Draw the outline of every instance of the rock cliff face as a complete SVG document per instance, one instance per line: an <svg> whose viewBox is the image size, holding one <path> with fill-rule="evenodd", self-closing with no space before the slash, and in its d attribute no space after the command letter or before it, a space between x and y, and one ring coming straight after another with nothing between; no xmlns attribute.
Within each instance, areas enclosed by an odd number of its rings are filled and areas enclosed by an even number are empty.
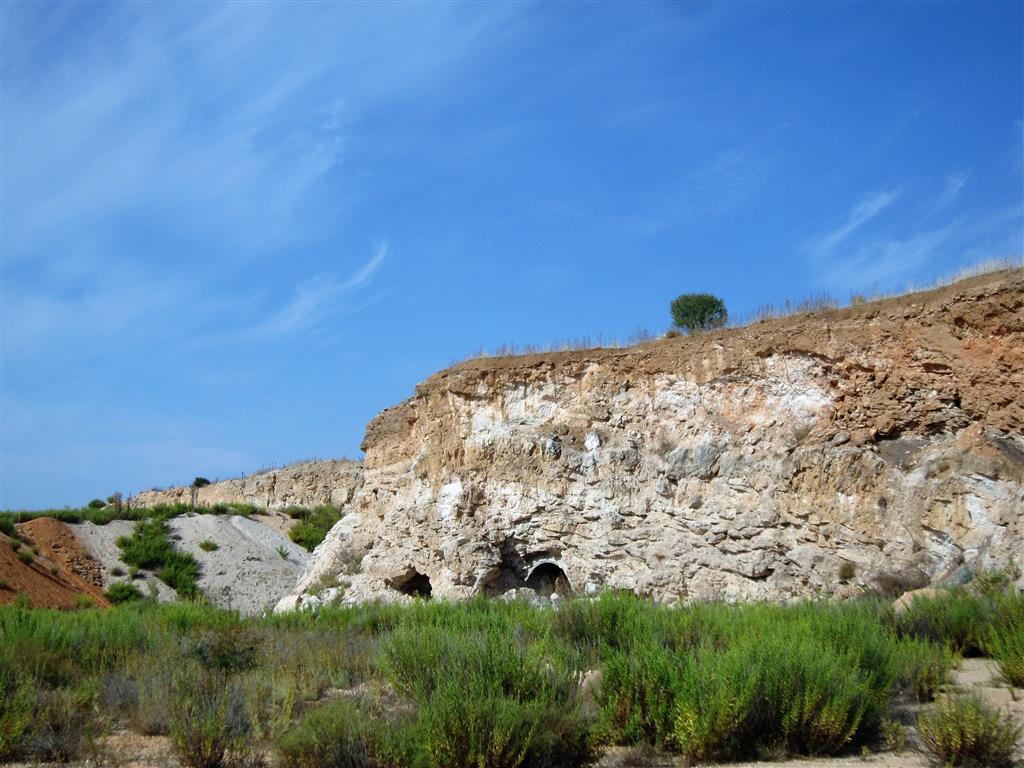
<svg viewBox="0 0 1024 768"><path fill-rule="evenodd" d="M361 481L360 462L345 460L322 460L296 463L279 469L267 471L245 477L217 482L196 490L195 503L199 506L212 506L216 504L245 503L264 508L279 509L290 506L313 507L323 505L341 506L350 502ZM149 507L159 504L192 503L192 491L191 487L177 487L164 490L142 492L132 497L131 504L138 506Z"/></svg>
<svg viewBox="0 0 1024 768"><path fill-rule="evenodd" d="M851 594L865 588L910 588L945 579L972 568L1024 562L1024 272L1018 269L975 278L940 289L848 308L632 347L473 360L437 374L419 386L414 397L378 415L366 428L363 481L282 609L326 599L359 600L425 593L455 599L528 587L569 589L577 593L623 588L664 601L699 598L749 599Z"/></svg>

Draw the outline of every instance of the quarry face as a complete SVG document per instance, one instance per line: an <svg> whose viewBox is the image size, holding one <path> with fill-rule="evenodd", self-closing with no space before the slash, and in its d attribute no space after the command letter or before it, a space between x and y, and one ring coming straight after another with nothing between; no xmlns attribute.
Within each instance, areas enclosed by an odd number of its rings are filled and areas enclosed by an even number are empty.
<svg viewBox="0 0 1024 768"><path fill-rule="evenodd" d="M632 347L474 360L441 372L419 386L412 398L378 415L367 427L361 480L345 505L346 514L315 552L293 595L278 604L283 609L331 600L348 602L415 595L462 599L526 588L580 594L619 588L664 601L699 599L782 599L912 588L961 577L976 568L1024 562L1024 272L1013 269L924 293Z"/></svg>

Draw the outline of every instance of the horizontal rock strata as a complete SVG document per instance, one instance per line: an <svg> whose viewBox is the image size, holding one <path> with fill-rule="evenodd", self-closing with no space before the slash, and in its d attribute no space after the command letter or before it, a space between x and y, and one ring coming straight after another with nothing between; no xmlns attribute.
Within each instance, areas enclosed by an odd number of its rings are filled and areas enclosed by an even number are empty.
<svg viewBox="0 0 1024 768"><path fill-rule="evenodd" d="M195 490L188 486L145 491L134 496L130 500L133 505L147 507L163 504L192 504L208 507L218 504L244 503L267 509L280 509L290 506L313 507L325 505L341 506L351 501L361 480L360 462L339 459L300 462L278 469L264 471L245 477L219 481Z"/></svg>

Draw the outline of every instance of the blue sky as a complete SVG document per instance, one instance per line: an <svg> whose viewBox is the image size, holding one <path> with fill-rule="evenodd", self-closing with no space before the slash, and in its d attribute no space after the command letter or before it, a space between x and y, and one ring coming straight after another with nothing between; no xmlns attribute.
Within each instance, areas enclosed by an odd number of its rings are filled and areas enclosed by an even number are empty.
<svg viewBox="0 0 1024 768"><path fill-rule="evenodd" d="M477 350L585 337L624 338L637 328L666 329L670 299L683 291L711 291L724 297L733 315L825 290L839 297L924 283L963 264L1022 254L1024 7L1020 2L729 4L629 3L129 4L3 2L0 115L3 382L0 508L79 505L98 495L231 475L307 457L358 456L365 423L378 411L411 395L416 382Z"/></svg>

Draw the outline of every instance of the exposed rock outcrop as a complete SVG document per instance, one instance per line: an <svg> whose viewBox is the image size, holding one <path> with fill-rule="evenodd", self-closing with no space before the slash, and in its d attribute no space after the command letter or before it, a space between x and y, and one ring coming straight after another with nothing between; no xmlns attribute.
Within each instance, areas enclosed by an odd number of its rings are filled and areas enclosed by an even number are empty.
<svg viewBox="0 0 1024 768"><path fill-rule="evenodd" d="M291 506L313 507L324 505L340 506L350 502L361 481L361 462L342 459L299 462L277 469L260 472L247 477L224 480L196 489L187 486L141 492L130 499L133 505L149 507L159 504L191 503L195 492L195 505L208 507L217 504L246 503L262 508L279 509Z"/></svg>
<svg viewBox="0 0 1024 768"><path fill-rule="evenodd" d="M960 569L1024 561L1024 272L1018 269L975 278L940 289L853 307L632 347L473 360L438 373L418 387L414 397L378 415L366 428L363 481L282 609L308 603L329 576L332 595L351 601L399 595L428 586L433 597L462 598L529 586L569 589L580 593L619 587L666 601L693 598L791 598L821 594L841 595L893 583L909 589L942 580Z"/></svg>

